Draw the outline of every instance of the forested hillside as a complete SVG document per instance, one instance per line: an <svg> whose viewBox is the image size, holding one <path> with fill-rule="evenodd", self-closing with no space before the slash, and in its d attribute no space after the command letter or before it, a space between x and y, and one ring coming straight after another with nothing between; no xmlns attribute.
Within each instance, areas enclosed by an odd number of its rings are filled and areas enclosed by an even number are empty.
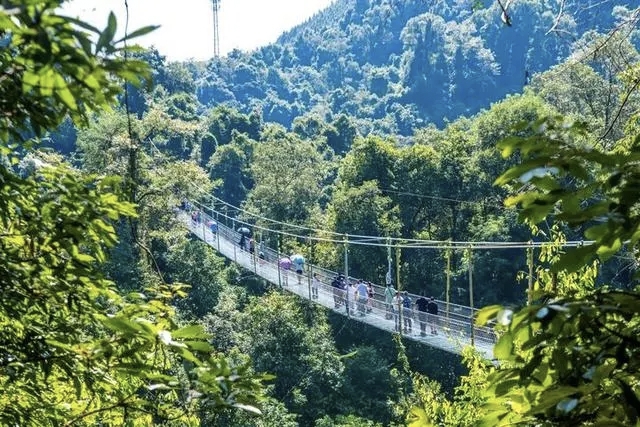
<svg viewBox="0 0 640 427"><path fill-rule="evenodd" d="M226 57L209 62L206 69L195 75L198 100L206 106L226 104L246 113L258 110L266 122L277 122L289 128L296 117L312 114L332 123L342 114L355 117L360 132L411 136L415 130L430 123L438 126L462 116L469 116L510 94L519 93L535 73L545 70L567 58L576 43L583 43L586 31L608 29L625 18L624 6L634 7L634 1L569 0L544 2L536 0L509 1L509 27L502 22L499 2L474 2L470 1L376 0L337 0L332 6L298 27L281 36L277 42L253 52L234 51Z"/></svg>
<svg viewBox="0 0 640 427"><path fill-rule="evenodd" d="M496 1L341 0L267 47L201 63L167 61L160 51L133 47L130 40L116 40L118 22L112 14L103 30L57 14L60 1L8 0L0 4L0 70L0 382L0 425L51 426L137 425L286 427L568 425L631 426L640 423L640 297L638 286L640 147L640 8L632 1ZM286 292L224 258L186 231L181 209L187 200L222 210L230 227L247 221L257 242L287 254L300 253L321 266L344 272L346 254L350 276L383 284L394 256L394 287L442 298L450 287L450 302L483 307L475 323L495 327L497 342L490 362L469 347L459 356L363 324ZM436 242L430 247L394 247L309 241L311 234L392 238L397 242ZM491 242L520 244L496 250ZM566 240L580 240L578 248L565 248ZM448 241L465 243L452 250Z"/></svg>

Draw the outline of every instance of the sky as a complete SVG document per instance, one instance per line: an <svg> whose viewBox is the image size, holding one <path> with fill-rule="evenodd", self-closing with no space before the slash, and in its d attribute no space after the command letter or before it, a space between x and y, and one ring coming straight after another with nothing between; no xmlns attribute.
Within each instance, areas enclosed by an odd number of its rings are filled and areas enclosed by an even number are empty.
<svg viewBox="0 0 640 427"><path fill-rule="evenodd" d="M129 7L129 32L146 25L161 25L159 29L148 35L137 39L137 43L146 46L155 46L167 59L176 61L189 59L204 60L211 58L213 54L213 17L211 0L127 0ZM220 51L223 56L233 49L251 50L275 41L279 35L300 23L331 4L334 0L220 0L220 8L218 13L220 42ZM108 14L112 10L118 18L119 35L123 34L125 22L125 0L72 0L63 7L63 15L78 17L101 29L106 26Z"/></svg>

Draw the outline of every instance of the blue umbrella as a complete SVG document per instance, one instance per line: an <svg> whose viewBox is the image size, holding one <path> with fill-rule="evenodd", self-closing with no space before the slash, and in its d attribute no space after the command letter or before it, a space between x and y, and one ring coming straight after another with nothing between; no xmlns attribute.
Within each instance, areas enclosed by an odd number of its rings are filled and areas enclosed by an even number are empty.
<svg viewBox="0 0 640 427"><path fill-rule="evenodd" d="M295 254L290 257L290 258L292 262L298 265L304 265L305 260L303 256L299 254Z"/></svg>

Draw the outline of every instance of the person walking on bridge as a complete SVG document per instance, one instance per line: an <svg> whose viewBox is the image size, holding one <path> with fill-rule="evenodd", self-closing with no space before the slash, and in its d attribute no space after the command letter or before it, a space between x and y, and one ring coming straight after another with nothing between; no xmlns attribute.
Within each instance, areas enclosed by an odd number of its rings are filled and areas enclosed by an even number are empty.
<svg viewBox="0 0 640 427"><path fill-rule="evenodd" d="M347 277L345 280L344 291L344 299L345 307L347 315L353 314L357 299L356 296L356 290L353 282Z"/></svg>
<svg viewBox="0 0 640 427"><path fill-rule="evenodd" d="M427 306L429 321L431 332L431 334L436 335L438 334L436 327L436 325L438 314L438 305L434 298L431 297Z"/></svg>
<svg viewBox="0 0 640 427"><path fill-rule="evenodd" d="M423 337L427 335L426 332L427 313L428 307L430 300L422 296L416 300L415 304L417 311L418 319L420 327L420 336Z"/></svg>
<svg viewBox="0 0 640 427"><path fill-rule="evenodd" d="M355 296L357 296L357 309L360 317L365 316L365 311L368 298L368 288L364 281L360 279L358 282L355 293Z"/></svg>
<svg viewBox="0 0 640 427"><path fill-rule="evenodd" d="M290 258L293 264L293 270L296 272L298 280L298 285L301 285L301 281L304 270L305 260L303 256L299 254L295 254L290 257Z"/></svg>
<svg viewBox="0 0 640 427"><path fill-rule="evenodd" d="M265 261L265 246L263 241L261 240L259 244L259 252L258 256L260 265L264 265Z"/></svg>
<svg viewBox="0 0 640 427"><path fill-rule="evenodd" d="M317 299L318 297L318 290L321 284L318 273L314 273L313 276L311 289L312 291L312 299Z"/></svg>
<svg viewBox="0 0 640 427"><path fill-rule="evenodd" d="M394 297L396 296L396 292L393 286L389 282L385 289L385 296L386 314L385 319L392 319L394 311Z"/></svg>
<svg viewBox="0 0 640 427"><path fill-rule="evenodd" d="M412 305L412 301L407 291L404 291L402 299L403 313L404 333L411 334L412 330L412 320L413 314Z"/></svg>
<svg viewBox="0 0 640 427"><path fill-rule="evenodd" d="M284 286L288 286L288 274L292 263L289 257L282 257L278 262L278 266L280 273L279 273L282 279L282 285Z"/></svg>
<svg viewBox="0 0 640 427"><path fill-rule="evenodd" d="M342 304L343 300L342 296L343 290L343 281L344 277L341 273L340 275L336 276L332 282L331 285L333 289L334 304L334 308L340 308Z"/></svg>
<svg viewBox="0 0 640 427"><path fill-rule="evenodd" d="M401 308L403 300L403 297L401 296L399 291L396 291L391 303L394 307L393 312L393 317L395 325L395 332L401 332L400 313Z"/></svg>

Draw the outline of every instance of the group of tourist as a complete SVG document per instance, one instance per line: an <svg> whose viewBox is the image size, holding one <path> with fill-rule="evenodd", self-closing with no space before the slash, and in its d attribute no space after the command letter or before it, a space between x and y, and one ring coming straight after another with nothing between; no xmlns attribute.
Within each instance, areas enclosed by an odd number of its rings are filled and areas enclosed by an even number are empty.
<svg viewBox="0 0 640 427"><path fill-rule="evenodd" d="M301 285L304 271L305 260L303 256L299 254L295 254L290 256L286 256L278 260L279 275L281 278L283 286L288 286L288 271L292 270L296 272L297 278L297 283ZM317 296L317 288L315 293Z"/></svg>
<svg viewBox="0 0 640 427"><path fill-rule="evenodd" d="M414 303L407 291L399 292L391 284L387 284L384 292L385 318L394 321L396 331L411 335L414 317L417 313L417 318L420 328L420 336L426 336L427 324L430 328L430 332L433 336L438 334L436 325L438 313L438 305L433 297L420 296ZM338 274L331 283L334 303L334 308L339 309L344 306L348 314L357 314L362 317L371 312L375 298L375 290L372 283L360 279L353 281L349 280L342 274ZM297 283L301 285L304 272L305 258L301 255L296 254L278 259L278 266L283 286L288 286L288 271L295 271L297 278ZM239 235L238 246L254 255L256 250L256 242L251 236L250 229L242 228L237 230ZM314 273L311 282L311 298L316 300L319 296L318 292L322 284L318 273ZM191 210L192 206L187 201L180 207L190 213L193 223L200 223L203 219L200 210ZM258 258L263 262L265 258L264 244L260 241Z"/></svg>
<svg viewBox="0 0 640 427"><path fill-rule="evenodd" d="M344 305L348 313L353 312L354 307L359 316L364 316L373 310L373 303L375 295L375 291L372 283L360 279L354 282L348 281L342 273L334 278L331 284L333 290L334 308L338 309ZM349 303L351 298L348 297L352 295L352 301L351 308Z"/></svg>
<svg viewBox="0 0 640 427"><path fill-rule="evenodd" d="M384 304L386 312L385 319L394 321L396 331L411 334L414 317L416 317L420 327L420 336L427 336L427 325L429 325L431 335L438 335L437 328L438 305L435 298L421 296L414 303L407 291L402 292L396 291L392 285L388 284L384 292ZM333 278L331 285L333 292L334 308L339 309L344 306L349 314L354 314L354 308L359 316L364 316L373 310L373 303L375 299L375 290L372 283L362 280L348 281L342 273ZM315 274L314 282L319 280ZM316 288L315 295L317 295L317 283ZM399 314L402 309L402 315Z"/></svg>
<svg viewBox="0 0 640 427"><path fill-rule="evenodd" d="M387 284L385 291L386 319L394 319L396 331L411 334L414 315L417 313L418 320L420 328L420 336L427 336L426 329L428 323L429 325L431 334L437 335L436 323L438 314L438 304L433 297L420 296L414 303L406 290L402 292L395 290L391 284ZM400 310L402 310L402 316L400 316ZM400 317L402 317L402 326L401 324Z"/></svg>

